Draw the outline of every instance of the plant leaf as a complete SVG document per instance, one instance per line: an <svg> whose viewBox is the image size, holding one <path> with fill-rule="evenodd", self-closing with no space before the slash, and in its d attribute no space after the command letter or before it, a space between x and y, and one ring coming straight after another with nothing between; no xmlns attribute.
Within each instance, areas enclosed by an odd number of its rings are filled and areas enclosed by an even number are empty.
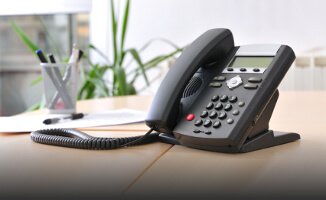
<svg viewBox="0 0 326 200"><path fill-rule="evenodd" d="M31 82L31 86L33 86L39 83L43 80L43 77L41 76L39 76Z"/></svg>
<svg viewBox="0 0 326 200"><path fill-rule="evenodd" d="M170 53L165 55L161 55L154 58L144 64L144 70L146 74L146 71L152 68L157 66L160 63L172 57L176 54L182 51L184 49L178 49ZM136 81L137 77L141 74L139 73L144 73L143 71L139 72L141 70L138 68L128 73L128 75L130 75L134 74L134 76L131 81L132 84Z"/></svg>
<svg viewBox="0 0 326 200"><path fill-rule="evenodd" d="M124 68L116 68L114 74L115 74L116 84L116 94L119 96L126 95L127 88L126 75Z"/></svg>
<svg viewBox="0 0 326 200"><path fill-rule="evenodd" d="M178 50L182 51L184 48L185 47L181 47L181 48L171 41L164 38L156 38L149 40L147 43L138 50L139 54L146 50L147 48L155 42L162 42L169 45L170 46L176 50ZM128 60L127 64L124 66L129 67L132 62L132 60Z"/></svg>
<svg viewBox="0 0 326 200"><path fill-rule="evenodd" d="M107 56L101 51L93 45L91 44L89 44L88 47L93 50L97 53L104 59L106 60L108 64L111 64L111 62Z"/></svg>
<svg viewBox="0 0 326 200"><path fill-rule="evenodd" d="M34 55L36 50L40 49L36 44L32 42L22 29L15 23L16 22L12 20L11 23L11 25L14 30L19 36L22 40L33 53Z"/></svg>
<svg viewBox="0 0 326 200"><path fill-rule="evenodd" d="M146 69L148 69L159 64L161 62L165 61L165 60L170 58L177 54L177 53L182 52L183 49L176 49L176 50L170 53L165 55L161 55L154 58L144 64Z"/></svg>
<svg viewBox="0 0 326 200"><path fill-rule="evenodd" d="M114 2L115 1L111 0L111 19L112 27L113 43L113 52L114 50L113 54L114 58L113 63L114 67L117 63L118 56L117 37L117 22L115 13Z"/></svg>
<svg viewBox="0 0 326 200"><path fill-rule="evenodd" d="M125 7L123 21L121 33L120 44L120 54L119 65L121 65L123 61L124 57L124 46L126 33L127 29L129 14L130 1L128 0L127 1Z"/></svg>
<svg viewBox="0 0 326 200"><path fill-rule="evenodd" d="M164 38L156 38L149 40L146 44L139 49L139 52L141 52L147 49L152 43L157 42L161 42L165 43L169 45L175 49L180 49L180 47L176 45L176 44L169 40Z"/></svg>
<svg viewBox="0 0 326 200"><path fill-rule="evenodd" d="M61 53L62 51L63 53L62 47L60 48L57 44L57 43L52 36L47 25L44 21L42 17L43 16L37 16L37 17L41 24L44 31L45 31L46 35L45 39L46 39L47 42L48 40L49 45L48 45L53 53L54 53L58 56L60 61L63 61L63 57Z"/></svg>
<svg viewBox="0 0 326 200"><path fill-rule="evenodd" d="M127 95L135 95L137 93L135 87L134 88L133 84L129 84L131 83L127 84Z"/></svg>
<svg viewBox="0 0 326 200"><path fill-rule="evenodd" d="M132 48L133 49L128 49L127 52L131 52L130 53L137 63L139 68L138 68L142 74L145 80L147 86L151 85L150 84L145 71L145 67L141 60L141 59L136 49Z"/></svg>

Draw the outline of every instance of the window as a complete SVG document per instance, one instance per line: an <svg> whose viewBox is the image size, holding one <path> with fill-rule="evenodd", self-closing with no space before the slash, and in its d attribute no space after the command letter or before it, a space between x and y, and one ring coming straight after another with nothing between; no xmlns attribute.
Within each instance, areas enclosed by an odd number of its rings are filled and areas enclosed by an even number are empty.
<svg viewBox="0 0 326 200"><path fill-rule="evenodd" d="M43 90L42 83L34 84L33 86L33 81L40 77L41 73L38 60L22 41L13 29L10 21L14 21L29 37L34 42L47 53L52 53L56 56L57 60L62 60L69 57L73 43L76 43L80 48L84 49L89 43L89 12L91 8L91 0L71 0L67 1L63 0L51 0L41 4L41 1L36 0L24 1L11 0L1 2L0 11L0 105L0 115L8 116L22 112L41 101ZM14 6L19 4L21 6Z"/></svg>

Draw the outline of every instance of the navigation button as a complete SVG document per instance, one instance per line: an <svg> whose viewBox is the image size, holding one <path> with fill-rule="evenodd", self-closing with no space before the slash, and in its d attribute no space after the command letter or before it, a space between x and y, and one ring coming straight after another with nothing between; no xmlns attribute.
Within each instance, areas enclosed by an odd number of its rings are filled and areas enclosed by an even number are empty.
<svg viewBox="0 0 326 200"><path fill-rule="evenodd" d="M243 83L241 77L238 75L226 81L227 85L229 89L232 89L237 87Z"/></svg>

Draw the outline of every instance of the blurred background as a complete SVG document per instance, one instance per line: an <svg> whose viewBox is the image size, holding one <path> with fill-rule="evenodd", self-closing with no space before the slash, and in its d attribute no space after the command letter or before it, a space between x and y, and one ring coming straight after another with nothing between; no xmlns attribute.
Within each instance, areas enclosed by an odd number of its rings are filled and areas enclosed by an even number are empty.
<svg viewBox="0 0 326 200"><path fill-rule="evenodd" d="M152 83L144 88L145 79L139 78L133 84L138 95L154 94L160 82L171 64L180 53L180 49L190 43L197 37L208 29L217 28L229 28L233 33L236 45L242 45L252 43L280 43L290 45L297 54L297 59L280 86L280 90L326 90L326 23L324 23L326 2L322 0L217 0L131 0L128 15L128 25L124 45L126 49L131 48L137 49L141 61L146 61L161 55L173 55L167 57L146 72ZM86 52L87 58L81 64L87 73L93 66L87 60L105 67L107 61L114 56L112 22L112 1L114 6L117 22L123 21L126 11L127 0L71 0L47 0L46 3L38 0L21 1L17 0L0 0L0 116L9 116L25 111L42 100L43 86L39 79L41 72L39 61L17 34L12 25L13 20L33 42L46 51L50 51L60 57L69 57L73 42ZM137 63L125 71L137 69L138 59L132 54ZM102 94L90 96L94 99L106 96ZM143 51L148 41L154 41ZM115 96L114 92L108 92L107 96ZM105 83L110 84L110 80L105 79ZM106 76L110 79L110 70ZM90 44L97 49L89 48ZM118 23L120 28L123 23Z"/></svg>

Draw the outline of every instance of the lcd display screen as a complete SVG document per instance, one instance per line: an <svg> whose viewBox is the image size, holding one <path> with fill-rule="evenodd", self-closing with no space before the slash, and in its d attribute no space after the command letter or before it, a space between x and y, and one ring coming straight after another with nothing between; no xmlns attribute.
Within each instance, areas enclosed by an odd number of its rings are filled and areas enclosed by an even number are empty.
<svg viewBox="0 0 326 200"><path fill-rule="evenodd" d="M267 68L270 64L272 61L274 57L252 57L239 56L235 57L229 66L229 67L236 68Z"/></svg>

